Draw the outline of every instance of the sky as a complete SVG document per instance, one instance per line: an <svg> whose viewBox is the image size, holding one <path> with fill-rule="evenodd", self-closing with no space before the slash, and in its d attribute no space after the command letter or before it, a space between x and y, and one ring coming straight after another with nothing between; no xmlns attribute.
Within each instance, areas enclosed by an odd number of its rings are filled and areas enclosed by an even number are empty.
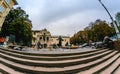
<svg viewBox="0 0 120 74"><path fill-rule="evenodd" d="M105 10L98 1L99 0L17 0L18 4L17 6L20 6L23 10L27 11L26 12L29 16L29 18L32 22L33 27L32 30L41 30L45 28L49 31L50 31L52 35L60 35L71 36L75 34L77 32L84 29L84 28L88 26L90 22L93 22L98 19L106 20L107 22L111 22L111 21L108 15ZM120 12L120 0L102 0L102 1L108 9L114 19L116 13L119 12Z"/></svg>

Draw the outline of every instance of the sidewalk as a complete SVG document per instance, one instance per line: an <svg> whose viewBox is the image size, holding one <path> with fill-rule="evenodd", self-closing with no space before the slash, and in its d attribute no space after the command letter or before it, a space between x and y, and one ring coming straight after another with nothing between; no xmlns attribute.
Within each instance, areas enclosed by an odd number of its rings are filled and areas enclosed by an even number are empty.
<svg viewBox="0 0 120 74"><path fill-rule="evenodd" d="M45 48L41 49L31 48L26 48L22 49L26 52L31 53L53 53L51 54L58 53L67 53L80 52L81 51L82 52L92 50L96 50L89 47L86 48L82 48L74 49L64 49L60 48L56 49L49 49Z"/></svg>

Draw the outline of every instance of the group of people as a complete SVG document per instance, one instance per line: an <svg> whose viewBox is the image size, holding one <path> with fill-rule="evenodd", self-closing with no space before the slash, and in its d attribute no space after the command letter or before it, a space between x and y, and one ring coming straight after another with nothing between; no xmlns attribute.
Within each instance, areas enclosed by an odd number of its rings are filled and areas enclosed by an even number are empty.
<svg viewBox="0 0 120 74"><path fill-rule="evenodd" d="M107 36L105 36L103 41L104 47L112 49L114 48L114 42Z"/></svg>
<svg viewBox="0 0 120 74"><path fill-rule="evenodd" d="M42 44L40 43L42 42L38 41L36 47L38 48L36 49L46 48L47 46L47 44L46 43Z"/></svg>
<svg viewBox="0 0 120 74"><path fill-rule="evenodd" d="M89 46L91 47L95 46L93 47L100 46L98 47L103 47L111 49L115 48L114 47L114 42L107 36L105 36L102 43L100 44L96 44L95 42L93 46L93 41L91 40L89 40Z"/></svg>

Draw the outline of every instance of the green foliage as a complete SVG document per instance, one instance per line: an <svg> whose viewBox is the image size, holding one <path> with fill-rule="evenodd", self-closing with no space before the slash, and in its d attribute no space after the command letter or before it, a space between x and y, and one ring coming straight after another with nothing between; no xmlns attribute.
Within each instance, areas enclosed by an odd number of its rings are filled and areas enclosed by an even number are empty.
<svg viewBox="0 0 120 74"><path fill-rule="evenodd" d="M120 25L118 28L120 32Z"/></svg>
<svg viewBox="0 0 120 74"><path fill-rule="evenodd" d="M119 11L116 15L116 20L118 23L118 28L120 32L120 13Z"/></svg>
<svg viewBox="0 0 120 74"><path fill-rule="evenodd" d="M15 39L16 43L21 44L28 45L26 44L31 43L32 37L32 32L29 24L25 22L28 20L28 16L24 10L23 10L19 7L18 6L15 10L14 7L9 13L5 20L4 24L3 24L2 28L1 32L2 30L2 35L4 36L8 36L12 35L10 34L15 35Z"/></svg>
<svg viewBox="0 0 120 74"><path fill-rule="evenodd" d="M74 35L74 36L70 38L70 40L71 44L72 44L76 45L78 42L79 38L77 34Z"/></svg>
<svg viewBox="0 0 120 74"><path fill-rule="evenodd" d="M120 19L120 12L118 12L116 16L118 19L119 21Z"/></svg>
<svg viewBox="0 0 120 74"><path fill-rule="evenodd" d="M94 32L93 35L95 37L98 39L98 41L102 41L105 36L112 36L113 35L113 31L111 27L106 22L100 22L99 24L93 26L92 31ZM97 40L96 41L97 41Z"/></svg>

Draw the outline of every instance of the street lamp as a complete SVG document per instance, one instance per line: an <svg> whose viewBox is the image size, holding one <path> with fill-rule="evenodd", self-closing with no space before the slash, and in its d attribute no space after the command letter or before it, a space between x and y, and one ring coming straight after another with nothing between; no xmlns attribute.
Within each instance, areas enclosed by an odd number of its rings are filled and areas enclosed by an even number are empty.
<svg viewBox="0 0 120 74"><path fill-rule="evenodd" d="M98 0L100 3L104 8L108 14L113 23L117 36L118 39L120 39L120 33L118 29L117 25L114 21L110 13L103 3L102 2L101 0Z"/></svg>

